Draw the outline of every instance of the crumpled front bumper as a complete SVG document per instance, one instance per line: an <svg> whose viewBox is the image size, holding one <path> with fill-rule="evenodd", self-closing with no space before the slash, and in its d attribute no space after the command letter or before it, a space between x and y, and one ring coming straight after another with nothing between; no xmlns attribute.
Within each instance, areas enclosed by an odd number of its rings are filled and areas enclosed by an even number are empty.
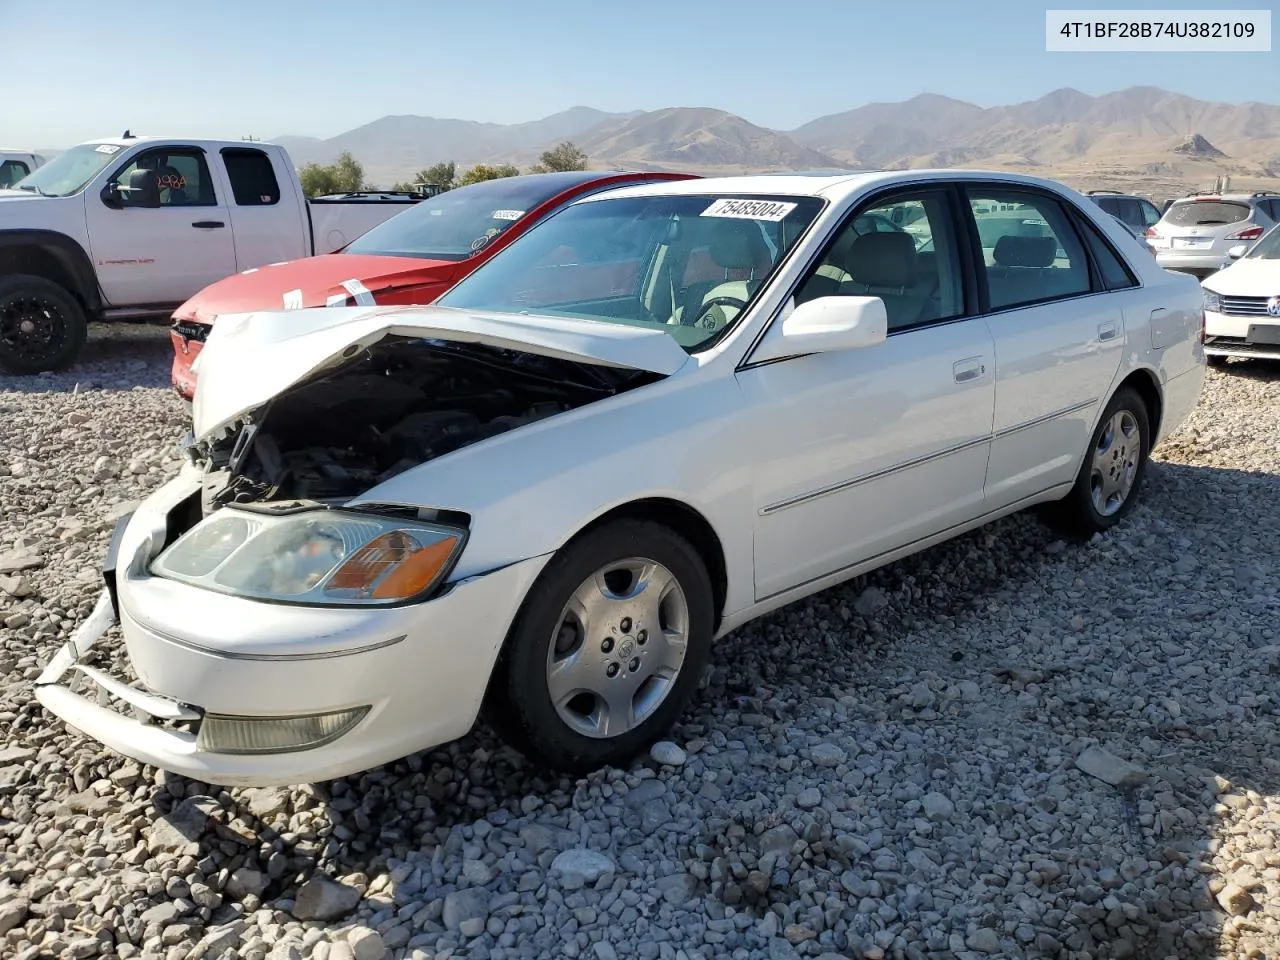
<svg viewBox="0 0 1280 960"><path fill-rule="evenodd" d="M548 558L533 558L453 584L444 594L422 604L388 609L334 609L285 606L223 595L149 576L147 566L171 536L169 517L198 482L187 476L165 485L119 526L106 565L107 584L91 613L35 680L35 697L52 714L123 756L201 781L231 786L275 786L322 781L364 770L463 736L474 723L497 656L518 607ZM317 746L270 753L226 753L203 749L198 732L206 717L268 719L305 717L368 708L361 719L343 735ZM137 681L130 685L89 664L96 647L118 621Z"/></svg>

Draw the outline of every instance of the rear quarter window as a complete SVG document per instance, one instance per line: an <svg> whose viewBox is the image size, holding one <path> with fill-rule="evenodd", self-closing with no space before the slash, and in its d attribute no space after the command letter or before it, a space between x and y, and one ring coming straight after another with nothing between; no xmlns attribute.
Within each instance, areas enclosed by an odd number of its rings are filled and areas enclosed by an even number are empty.
<svg viewBox="0 0 1280 960"><path fill-rule="evenodd" d="M1164 218L1167 223L1179 226L1209 226L1236 223L1248 219L1251 210L1247 204L1228 201L1182 201L1172 205L1166 213Z"/></svg>

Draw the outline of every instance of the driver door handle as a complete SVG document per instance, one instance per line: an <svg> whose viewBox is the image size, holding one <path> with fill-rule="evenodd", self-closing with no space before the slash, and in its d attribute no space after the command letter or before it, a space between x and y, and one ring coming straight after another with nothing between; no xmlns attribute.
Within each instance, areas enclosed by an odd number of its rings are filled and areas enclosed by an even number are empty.
<svg viewBox="0 0 1280 960"><path fill-rule="evenodd" d="M953 364L953 376L956 383L963 383L977 379L985 373L985 363L983 357L973 357L958 361Z"/></svg>
<svg viewBox="0 0 1280 960"><path fill-rule="evenodd" d="M205 220L203 221L196 221L191 224L194 228L201 229L206 229L221 228L225 227L225 223L222 221Z"/></svg>

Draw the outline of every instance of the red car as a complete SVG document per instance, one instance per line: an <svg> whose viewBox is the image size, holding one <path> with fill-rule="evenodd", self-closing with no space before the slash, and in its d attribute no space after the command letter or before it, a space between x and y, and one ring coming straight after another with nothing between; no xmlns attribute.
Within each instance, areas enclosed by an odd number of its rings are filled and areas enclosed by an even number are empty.
<svg viewBox="0 0 1280 960"><path fill-rule="evenodd" d="M191 402L197 384L192 366L216 317L221 314L327 306L429 304L534 224L568 203L590 193L618 186L657 181L695 179L686 173L574 171L526 175L483 182L441 193L380 224L337 253L274 264L232 275L203 289L175 311L171 332L175 353L172 371L172 384L183 399Z"/></svg>

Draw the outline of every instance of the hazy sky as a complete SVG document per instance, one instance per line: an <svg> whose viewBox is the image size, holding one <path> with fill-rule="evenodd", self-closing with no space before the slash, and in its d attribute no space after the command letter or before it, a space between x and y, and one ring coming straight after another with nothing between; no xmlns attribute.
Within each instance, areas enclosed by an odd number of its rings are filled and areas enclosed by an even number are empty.
<svg viewBox="0 0 1280 960"><path fill-rule="evenodd" d="M0 48L8 81L0 106L0 139L7 147L57 147L130 128L137 134L268 138L283 134L330 136L387 114L416 114L500 122L535 119L581 103L610 111L704 105L728 110L758 124L783 129L872 101L905 99L928 90L988 105L1025 101L1066 85L1094 94L1146 83L1209 100L1280 100L1280 43L1270 53L1138 54L1046 53L1044 3L1016 0L885 2L881 0L541 0L344 0L141 0L104 4L99 0L0 0ZM1202 2L1162 5L1184 9L1266 8L1270 3ZM1080 7L1153 8L1152 4L1079 3Z"/></svg>

